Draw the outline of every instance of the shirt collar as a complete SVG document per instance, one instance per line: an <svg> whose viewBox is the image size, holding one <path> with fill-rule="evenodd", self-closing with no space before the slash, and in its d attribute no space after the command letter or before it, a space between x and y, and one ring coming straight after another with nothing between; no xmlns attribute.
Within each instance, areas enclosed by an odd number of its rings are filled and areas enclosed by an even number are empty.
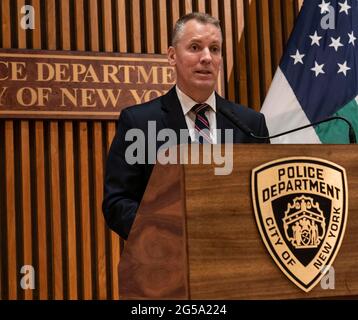
<svg viewBox="0 0 358 320"><path fill-rule="evenodd" d="M176 92L181 105L183 110L184 115L191 111L192 107L198 103L185 94L176 86ZM215 91L212 92L212 93L204 103L208 104L215 113L216 111L216 102Z"/></svg>

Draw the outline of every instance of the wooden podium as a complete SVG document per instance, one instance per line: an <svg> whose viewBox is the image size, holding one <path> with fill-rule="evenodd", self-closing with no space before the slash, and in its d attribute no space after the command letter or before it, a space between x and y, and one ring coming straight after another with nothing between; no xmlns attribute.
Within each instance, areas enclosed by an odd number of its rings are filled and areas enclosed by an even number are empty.
<svg viewBox="0 0 358 320"><path fill-rule="evenodd" d="M355 298L358 294L358 145L252 145L242 144L233 146L233 172L226 176L214 175L214 165L156 165L154 169L129 237L124 249L119 266L120 295L121 299L295 299L340 297ZM251 195L251 170L263 164L281 158L302 156L313 157L334 162L346 169L348 184L348 220L342 244L333 264L335 272L335 289L324 290L319 283L308 293L301 290L287 278L275 263L268 252L262 240L255 220Z"/></svg>

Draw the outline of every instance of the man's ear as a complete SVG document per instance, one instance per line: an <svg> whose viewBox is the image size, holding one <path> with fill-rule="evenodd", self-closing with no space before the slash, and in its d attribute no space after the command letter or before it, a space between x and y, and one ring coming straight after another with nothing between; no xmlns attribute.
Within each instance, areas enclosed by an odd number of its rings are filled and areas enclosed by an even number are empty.
<svg viewBox="0 0 358 320"><path fill-rule="evenodd" d="M172 66L175 66L176 64L176 51L174 47L172 46L171 45L168 49L167 53L168 57L169 64Z"/></svg>

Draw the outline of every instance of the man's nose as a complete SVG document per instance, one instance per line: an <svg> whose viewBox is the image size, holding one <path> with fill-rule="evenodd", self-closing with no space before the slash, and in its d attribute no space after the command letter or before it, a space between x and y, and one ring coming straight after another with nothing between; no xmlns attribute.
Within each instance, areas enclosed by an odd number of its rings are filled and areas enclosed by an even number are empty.
<svg viewBox="0 0 358 320"><path fill-rule="evenodd" d="M209 48L204 48L202 51L201 59L201 63L211 63L212 59L211 53Z"/></svg>

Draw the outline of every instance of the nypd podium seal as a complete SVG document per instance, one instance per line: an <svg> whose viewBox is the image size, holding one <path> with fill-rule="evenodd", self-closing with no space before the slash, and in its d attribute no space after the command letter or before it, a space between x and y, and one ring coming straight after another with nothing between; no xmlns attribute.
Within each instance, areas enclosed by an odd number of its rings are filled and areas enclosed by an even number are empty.
<svg viewBox="0 0 358 320"><path fill-rule="evenodd" d="M332 264L337 254L342 242L347 221L348 209L348 200L347 181L345 169L331 162L322 159L303 157L295 157L276 160L256 168L252 171L252 198L256 221L260 234L267 249L274 260L287 277L301 289L308 292L320 281L324 274L323 270L327 270Z"/></svg>

